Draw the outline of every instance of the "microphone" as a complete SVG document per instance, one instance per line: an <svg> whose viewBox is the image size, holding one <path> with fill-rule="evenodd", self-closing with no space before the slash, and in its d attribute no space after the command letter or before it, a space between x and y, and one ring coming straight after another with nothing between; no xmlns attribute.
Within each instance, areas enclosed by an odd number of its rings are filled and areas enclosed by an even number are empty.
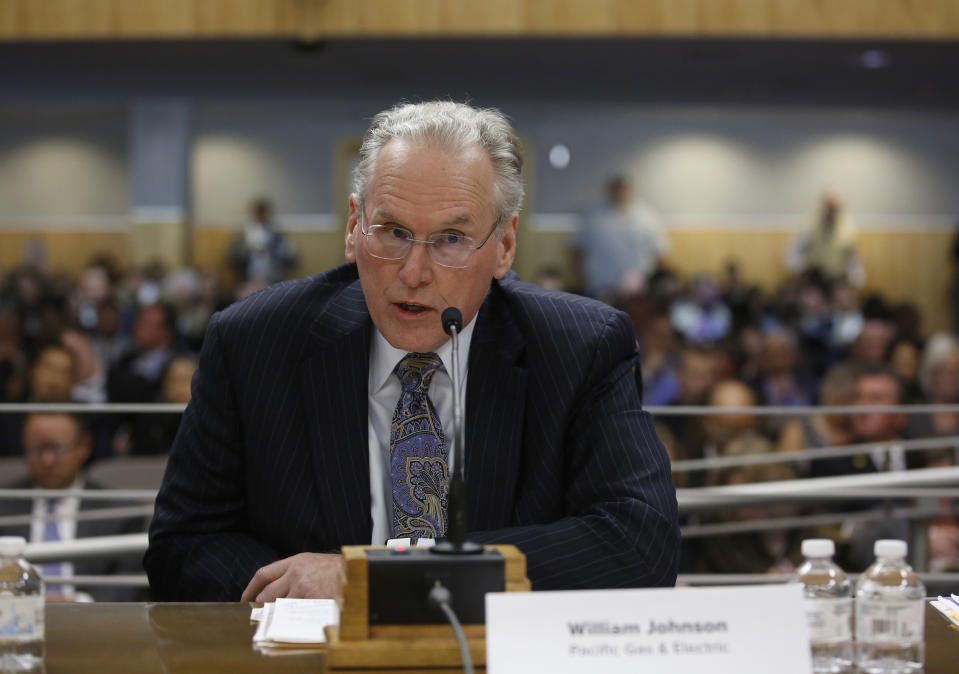
<svg viewBox="0 0 959 674"><path fill-rule="evenodd" d="M459 334L462 329L463 321L461 311L455 307L448 307L442 312L441 319L444 331L451 336L452 346L452 371L450 375L453 392L453 422L449 455L452 466L449 485L447 516L447 540L432 547L431 551L439 554L480 553L484 547L467 541L467 524L466 520L467 494L465 479L465 441L462 417L462 390L460 384L459 351Z"/></svg>
<svg viewBox="0 0 959 674"><path fill-rule="evenodd" d="M458 339L454 333L459 333L462 329L462 315L459 309L451 306L447 308L442 312L441 317L443 328L446 333L454 337L454 339ZM455 350L454 357L456 357Z"/></svg>

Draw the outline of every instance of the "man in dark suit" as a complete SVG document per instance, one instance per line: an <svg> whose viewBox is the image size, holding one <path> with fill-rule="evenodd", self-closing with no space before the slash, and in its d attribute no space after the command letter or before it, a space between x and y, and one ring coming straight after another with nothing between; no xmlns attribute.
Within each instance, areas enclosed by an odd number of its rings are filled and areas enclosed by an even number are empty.
<svg viewBox="0 0 959 674"><path fill-rule="evenodd" d="M525 285L510 270L515 254L517 221L523 193L517 136L500 112L444 102L397 106L376 116L364 139L354 180L345 239L347 264L320 275L275 285L214 316L208 329L190 403L173 447L156 506L145 564L156 597L171 600L271 600L277 597L324 597L335 593L342 545L379 543L394 537L440 537L444 534L448 471L444 428L451 424L451 346L439 316L450 305L462 310L461 374L465 379L465 474L469 484L468 525L472 541L516 544L525 554L534 589L672 585L679 555L676 502L667 457L640 402L635 373L638 351L628 317L601 303Z"/></svg>
<svg viewBox="0 0 959 674"><path fill-rule="evenodd" d="M77 489L98 489L97 485L85 479L82 469L91 452L91 436L74 416L57 413L34 413L25 417L23 431L23 444L30 479L6 486L20 489L35 488L56 490ZM146 523L144 518L122 518L92 520L78 519L76 515L96 509L131 504L105 500L85 500L65 496L0 500L0 516L32 516L33 522L0 527L0 535L22 536L32 542L72 540L81 538L143 532ZM137 572L136 559L111 558L43 565L40 573L57 575L97 575ZM138 590L119 587L94 587L79 593L73 586L47 583L47 600L95 599L99 601L128 601L138 598Z"/></svg>

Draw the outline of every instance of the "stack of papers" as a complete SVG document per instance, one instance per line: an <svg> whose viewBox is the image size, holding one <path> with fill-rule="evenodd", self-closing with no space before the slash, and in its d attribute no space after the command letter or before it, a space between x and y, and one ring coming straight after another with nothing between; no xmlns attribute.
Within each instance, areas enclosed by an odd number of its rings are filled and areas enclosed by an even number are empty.
<svg viewBox="0 0 959 674"><path fill-rule="evenodd" d="M953 594L949 597L944 597L940 595L937 600L933 600L929 602L957 627L959 627L959 596Z"/></svg>
<svg viewBox="0 0 959 674"><path fill-rule="evenodd" d="M325 648L325 638L324 627L338 623L339 613L334 599L301 599L279 598L275 602L267 603L261 608L254 608L251 614L251 620L259 623L253 638L254 648L265 653L274 653L278 651L290 653Z"/></svg>

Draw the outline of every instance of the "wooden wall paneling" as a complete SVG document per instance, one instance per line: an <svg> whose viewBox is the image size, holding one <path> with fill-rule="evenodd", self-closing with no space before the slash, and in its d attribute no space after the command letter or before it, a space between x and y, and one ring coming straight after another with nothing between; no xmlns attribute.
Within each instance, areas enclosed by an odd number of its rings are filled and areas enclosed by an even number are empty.
<svg viewBox="0 0 959 674"><path fill-rule="evenodd" d="M40 239L46 247L48 268L55 273L64 273L73 278L77 277L89 259L95 254L105 251L112 255L120 265L128 265L127 244L127 233L123 231L99 232L71 231L35 231L28 227L18 230L8 230L0 231L0 272L6 273L21 264L24 247L30 240Z"/></svg>
<svg viewBox="0 0 959 674"><path fill-rule="evenodd" d="M445 2L441 4L439 18L440 24L454 30L457 35L481 36L491 34L508 36L521 35L528 32L524 3L513 0L487 0L483 2L462 3L458 2Z"/></svg>
<svg viewBox="0 0 959 674"><path fill-rule="evenodd" d="M190 233L190 265L199 269L216 269L221 286L228 287L234 283L234 275L226 261L226 256L229 245L237 229L230 227L204 227L202 228L194 228Z"/></svg>
<svg viewBox="0 0 959 674"><path fill-rule="evenodd" d="M20 36L19 19L19 9L16 0L0 0L0 40L8 40Z"/></svg>
<svg viewBox="0 0 959 674"><path fill-rule="evenodd" d="M592 2L582 2L578 0L526 0L525 4L527 11L524 29L527 34L542 35L577 35L600 36L605 34L612 35L619 33L623 26L617 22L617 10L621 3L616 0L596 0Z"/></svg>
<svg viewBox="0 0 959 674"><path fill-rule="evenodd" d="M735 34L751 36L761 36L768 33L772 27L771 18L771 3L766 0L727 0L723 2L705 2L699 0L699 12L698 21L702 24L704 32L724 34Z"/></svg>
<svg viewBox="0 0 959 674"><path fill-rule="evenodd" d="M782 262L784 250L793 236L791 232L774 230L732 229L683 229L667 230L670 246L664 262L687 278L698 273L706 273L718 279L729 261L734 261L739 264L744 280L767 289L774 288L786 278L787 272Z"/></svg>
<svg viewBox="0 0 959 674"><path fill-rule="evenodd" d="M364 35L365 31L362 22L363 2L343 2L339 0L288 0L283 3L287 21L291 22L297 35L313 37L339 37Z"/></svg>
<svg viewBox="0 0 959 674"><path fill-rule="evenodd" d="M773 10L773 29L777 35L795 35L799 36L820 33L826 37L837 36L848 29L843 26L850 22L855 25L854 15L855 10L854 3L838 3L827 0L776 0Z"/></svg>
<svg viewBox="0 0 959 674"><path fill-rule="evenodd" d="M29 0L16 0L20 37L31 39L86 38L115 37L116 32L113 20L113 0L44 0L40 2Z"/></svg>
<svg viewBox="0 0 959 674"><path fill-rule="evenodd" d="M296 31L297 15L291 10L295 3L289 2L271 2L263 0L205 0L194 3L198 34L203 37L248 37L289 34Z"/></svg>
<svg viewBox="0 0 959 674"><path fill-rule="evenodd" d="M451 26L443 26L440 22L440 12L441 0L395 0L391 2L358 3L360 14L360 24L363 33L373 36L380 35L395 35L399 36L412 35L441 35L450 30Z"/></svg>
<svg viewBox="0 0 959 674"><path fill-rule="evenodd" d="M946 38L959 36L959 1L943 0L487 0L235 0L0 0L0 39L113 39L211 37L293 37L458 35L597 36L697 36Z"/></svg>
<svg viewBox="0 0 959 674"><path fill-rule="evenodd" d="M908 301L915 304L921 311L923 318L923 330L927 332L951 328L948 290L954 269L950 257L953 232L871 231L859 234L857 245L866 273L866 291L878 292L886 299L895 303Z"/></svg>
<svg viewBox="0 0 959 674"><path fill-rule="evenodd" d="M699 11L698 0L657 0L649 5L655 8L655 15L651 14L646 20L652 22L647 29L657 34L664 35L678 35L692 33L691 26L696 25L698 21ZM631 25L629 32L632 33L643 29L642 25ZM645 3L636 3L641 6Z"/></svg>
<svg viewBox="0 0 959 674"><path fill-rule="evenodd" d="M160 36L172 38L188 38L197 35L196 6L204 3L196 3L191 0L163 0L162 2L144 1L135 1L131 2L115 1L113 7L116 37L147 37Z"/></svg>

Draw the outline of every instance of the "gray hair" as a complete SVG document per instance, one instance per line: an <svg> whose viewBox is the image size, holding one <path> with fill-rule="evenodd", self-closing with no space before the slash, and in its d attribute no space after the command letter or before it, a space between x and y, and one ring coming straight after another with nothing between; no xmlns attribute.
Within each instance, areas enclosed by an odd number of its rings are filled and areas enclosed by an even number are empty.
<svg viewBox="0 0 959 674"><path fill-rule="evenodd" d="M352 192L356 194L361 212L366 196L367 187L373 175L380 150L392 139L401 138L440 146L451 151L458 151L472 145L479 145L487 152L495 172L494 195L497 213L496 226L500 227L510 218L519 213L524 195L521 173L523 161L518 137L503 113L494 108L478 109L462 103L447 101L431 101L415 104L399 104L376 115L365 135L359 152L360 160L353 172Z"/></svg>
<svg viewBox="0 0 959 674"><path fill-rule="evenodd" d="M959 352L959 338L949 332L938 332L931 336L924 349L918 377L921 389L929 399L932 393L934 372L942 363Z"/></svg>

